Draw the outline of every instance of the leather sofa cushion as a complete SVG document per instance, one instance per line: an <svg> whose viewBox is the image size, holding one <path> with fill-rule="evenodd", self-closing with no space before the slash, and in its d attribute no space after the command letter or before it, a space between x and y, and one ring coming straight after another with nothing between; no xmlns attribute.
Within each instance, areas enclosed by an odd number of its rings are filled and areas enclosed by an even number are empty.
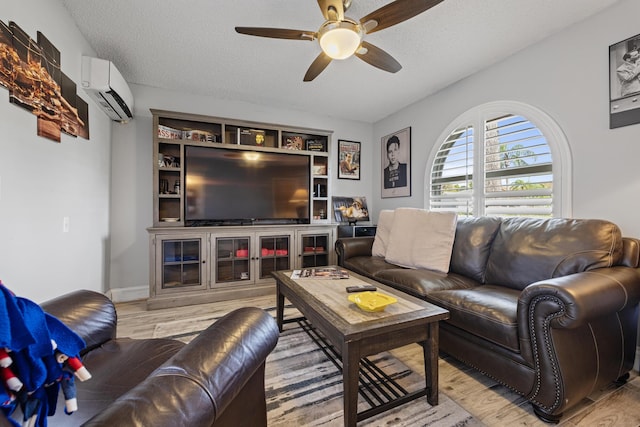
<svg viewBox="0 0 640 427"><path fill-rule="evenodd" d="M137 340L124 338L110 341L88 353L83 357L83 362L92 374L92 378L85 382L76 381L78 405L78 411L69 416L64 413L60 408L64 407L64 402L58 404L59 409L53 418L49 418L50 425L60 426L65 425L78 426L113 403L116 399L140 383L156 369L181 349L185 344L178 341L166 339L159 339ZM59 399L65 400L60 392Z"/></svg>
<svg viewBox="0 0 640 427"><path fill-rule="evenodd" d="M450 311L450 317L447 322L477 336L506 348L513 352L520 353L519 341L517 327L517 304L520 291L503 287L485 285L470 289L456 289L429 293L429 301Z"/></svg>
<svg viewBox="0 0 640 427"><path fill-rule="evenodd" d="M484 283L486 268L492 244L501 223L500 219L496 217L458 217L458 218L450 265L450 272L457 273L469 277L480 283Z"/></svg>
<svg viewBox="0 0 640 427"><path fill-rule="evenodd" d="M356 256L347 259L344 263L344 267L350 270L367 276L374 277L381 271L388 269L398 269L398 266L386 262L383 257L367 256Z"/></svg>
<svg viewBox="0 0 640 427"><path fill-rule="evenodd" d="M432 292L451 289L470 289L480 285L479 283L466 277L452 273L443 273L431 270L396 268L392 269L387 269L379 271L375 276L376 280L423 299L427 299Z"/></svg>
<svg viewBox="0 0 640 427"><path fill-rule="evenodd" d="M485 283L505 286L521 290L531 283L552 278L619 264L622 258L623 250L621 231L615 224L602 220L569 219L559 218L547 219L519 218L503 219L492 247L487 266Z"/></svg>

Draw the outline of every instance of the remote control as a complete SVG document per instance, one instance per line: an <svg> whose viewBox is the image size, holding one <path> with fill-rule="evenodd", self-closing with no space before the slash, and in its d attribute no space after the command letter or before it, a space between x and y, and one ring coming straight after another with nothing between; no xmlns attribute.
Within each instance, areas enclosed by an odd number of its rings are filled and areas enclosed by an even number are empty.
<svg viewBox="0 0 640 427"><path fill-rule="evenodd" d="M345 290L349 293L358 292L371 291L375 291L378 289L374 286L370 285L359 285L355 286L347 286Z"/></svg>

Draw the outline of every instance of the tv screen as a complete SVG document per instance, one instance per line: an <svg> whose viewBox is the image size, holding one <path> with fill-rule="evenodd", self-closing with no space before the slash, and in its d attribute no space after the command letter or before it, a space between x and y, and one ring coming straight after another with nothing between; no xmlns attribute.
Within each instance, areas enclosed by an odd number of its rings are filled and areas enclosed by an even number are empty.
<svg viewBox="0 0 640 427"><path fill-rule="evenodd" d="M186 146L185 150L185 219L188 225L196 225L250 223L278 223L282 222L309 223L310 157L306 155L268 152L248 151L216 147Z"/></svg>

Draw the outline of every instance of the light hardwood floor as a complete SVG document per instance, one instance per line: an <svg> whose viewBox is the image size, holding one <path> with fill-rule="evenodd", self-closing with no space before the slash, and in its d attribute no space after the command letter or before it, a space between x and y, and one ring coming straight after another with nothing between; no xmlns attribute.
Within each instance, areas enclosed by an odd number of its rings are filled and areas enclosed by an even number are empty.
<svg viewBox="0 0 640 427"><path fill-rule="evenodd" d="M440 376L439 389L489 427L518 426L548 426L534 415L530 404L518 395L490 379L450 358L445 356L439 362ZM640 426L640 378L636 372L632 372L631 379L623 386L619 388L612 387L594 394L565 414L560 425L564 427L635 427ZM275 296L266 296L247 299L147 311L145 301L140 301L117 304L119 337L144 338L152 337L157 324L191 318L195 319L207 316L221 316L236 308L244 306L257 306L265 309L275 307ZM415 371L424 374L421 348L416 344L395 350L392 353Z"/></svg>

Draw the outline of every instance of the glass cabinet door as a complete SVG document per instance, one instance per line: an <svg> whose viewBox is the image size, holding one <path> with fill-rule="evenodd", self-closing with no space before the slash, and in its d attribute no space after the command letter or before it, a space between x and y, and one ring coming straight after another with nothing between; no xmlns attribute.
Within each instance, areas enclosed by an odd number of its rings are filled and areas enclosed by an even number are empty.
<svg viewBox="0 0 640 427"><path fill-rule="evenodd" d="M260 279L271 278L271 271L289 270L291 265L290 258L290 235L285 235L283 236L263 236L259 237L260 247L259 265Z"/></svg>
<svg viewBox="0 0 640 427"><path fill-rule="evenodd" d="M220 237L216 239L216 275L215 282L220 283L251 280L250 258L251 254L251 241L249 237L235 237L225 238Z"/></svg>
<svg viewBox="0 0 640 427"><path fill-rule="evenodd" d="M168 289L183 287L198 286L203 285L201 265L201 253L202 239L198 238L192 239L164 239L161 243L162 258L161 279L161 288Z"/></svg>
<svg viewBox="0 0 640 427"><path fill-rule="evenodd" d="M329 234L310 234L308 235L302 235L302 252L301 256L302 260L301 265L302 268L308 268L320 266L325 266L329 265L329 251L328 253L329 238Z"/></svg>

